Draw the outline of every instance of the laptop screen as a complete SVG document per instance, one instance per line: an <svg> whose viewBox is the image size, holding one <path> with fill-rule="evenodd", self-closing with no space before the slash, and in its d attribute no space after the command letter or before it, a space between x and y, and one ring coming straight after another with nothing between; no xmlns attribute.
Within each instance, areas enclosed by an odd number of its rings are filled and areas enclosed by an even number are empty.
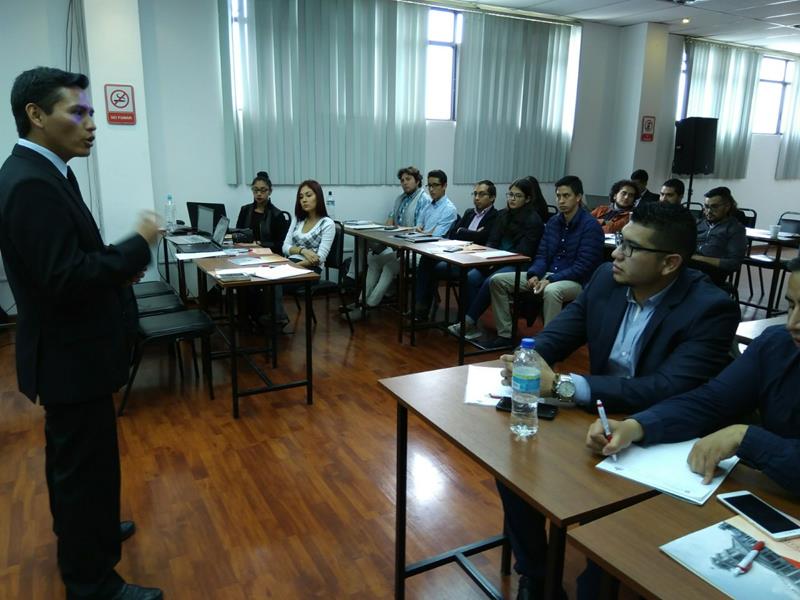
<svg viewBox="0 0 800 600"><path fill-rule="evenodd" d="M197 209L198 213L197 220L197 227L198 231L208 233L210 234L214 229L214 209L204 206L198 206Z"/></svg>
<svg viewBox="0 0 800 600"><path fill-rule="evenodd" d="M212 238L214 242L221 246L224 240L225 235L226 235L229 223L229 219L226 217L221 217L217 224Z"/></svg>

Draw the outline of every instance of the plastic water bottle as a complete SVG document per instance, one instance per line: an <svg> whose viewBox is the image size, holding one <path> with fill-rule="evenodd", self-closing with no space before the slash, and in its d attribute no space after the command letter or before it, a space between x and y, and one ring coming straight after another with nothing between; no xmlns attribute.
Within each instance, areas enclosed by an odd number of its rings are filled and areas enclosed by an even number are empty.
<svg viewBox="0 0 800 600"><path fill-rule="evenodd" d="M510 430L519 437L527 438L536 434L538 430L538 403L540 395L540 381L541 373L538 356L535 352L535 340L531 338L524 338L514 356L512 375L512 408Z"/></svg>
<svg viewBox="0 0 800 600"><path fill-rule="evenodd" d="M176 226L176 215L175 206L172 194L171 193L166 195L165 211L166 229L168 233L174 233Z"/></svg>

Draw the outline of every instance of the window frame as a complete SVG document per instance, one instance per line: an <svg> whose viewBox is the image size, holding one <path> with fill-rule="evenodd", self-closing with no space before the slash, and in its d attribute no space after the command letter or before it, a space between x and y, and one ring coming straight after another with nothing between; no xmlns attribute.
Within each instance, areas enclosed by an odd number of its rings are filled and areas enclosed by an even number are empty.
<svg viewBox="0 0 800 600"><path fill-rule="evenodd" d="M778 56L771 56L766 54L761 56L761 61L768 59L781 61L784 63L783 76L783 80L769 79L762 78L759 73L757 92L762 82L767 83L781 84L781 93L777 117L775 125L775 130L770 132L752 132L753 134L762 135L783 135L781 130L784 118L785 103L788 86L795 82L790 82L786 79L791 61L786 58ZM761 64L759 64L759 72L761 69ZM757 103L757 96L754 101Z"/></svg>
<svg viewBox="0 0 800 600"><path fill-rule="evenodd" d="M458 40L458 21L460 16L462 19L462 33L463 31L463 17L461 12L457 10L443 7L430 7L429 12L445 12L453 14L453 42L434 41L429 38L429 34L426 31L426 69L428 57L427 51L431 46L448 47L452 48L453 52L452 75L450 85L451 110L449 118L428 117L427 112L427 100L429 91L426 87L425 93L426 105L426 113L425 117L426 121L438 121L442 122L451 121L456 122L456 108L458 67L458 54L460 42Z"/></svg>

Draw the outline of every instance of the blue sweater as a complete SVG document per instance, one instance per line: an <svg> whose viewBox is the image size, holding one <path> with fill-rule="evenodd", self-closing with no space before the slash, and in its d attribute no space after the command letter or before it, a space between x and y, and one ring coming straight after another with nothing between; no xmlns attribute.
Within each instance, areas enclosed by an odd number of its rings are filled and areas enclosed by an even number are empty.
<svg viewBox="0 0 800 600"><path fill-rule="evenodd" d="M708 434L743 419L758 409L761 421L760 425L750 425L737 452L742 460L760 470L783 487L795 494L800 494L800 378L800 351L783 325L769 328L749 345L744 354L708 383L688 393L675 396L632 416L644 429L644 444L677 442Z"/></svg>
<svg viewBox="0 0 800 600"><path fill-rule="evenodd" d="M582 285L586 283L603 260L604 244L604 234L596 219L581 206L568 224L562 213L550 218L545 225L544 231L535 260L527 272L528 278L535 276L542 279L547 272L553 273L547 280L554 282L565 280L576 281Z"/></svg>

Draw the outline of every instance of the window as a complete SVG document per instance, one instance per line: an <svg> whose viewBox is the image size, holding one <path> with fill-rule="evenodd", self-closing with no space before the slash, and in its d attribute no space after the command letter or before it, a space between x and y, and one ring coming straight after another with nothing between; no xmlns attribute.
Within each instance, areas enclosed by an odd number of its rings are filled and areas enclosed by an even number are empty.
<svg viewBox="0 0 800 600"><path fill-rule="evenodd" d="M684 50L682 57L681 70L678 85L678 91L676 107L676 120L680 121L685 117L687 101L688 101L686 86L687 80L687 56Z"/></svg>
<svg viewBox="0 0 800 600"><path fill-rule="evenodd" d="M793 64L787 59L764 56L761 61L758 87L756 93L752 124L752 133L779 134L783 132L784 126L783 112L787 89L791 82L793 71Z"/></svg>
<svg viewBox="0 0 800 600"><path fill-rule="evenodd" d="M426 120L455 120L456 63L458 46L461 41L463 18L461 14L451 10L437 9L430 9L428 24L428 38L426 84Z"/></svg>

